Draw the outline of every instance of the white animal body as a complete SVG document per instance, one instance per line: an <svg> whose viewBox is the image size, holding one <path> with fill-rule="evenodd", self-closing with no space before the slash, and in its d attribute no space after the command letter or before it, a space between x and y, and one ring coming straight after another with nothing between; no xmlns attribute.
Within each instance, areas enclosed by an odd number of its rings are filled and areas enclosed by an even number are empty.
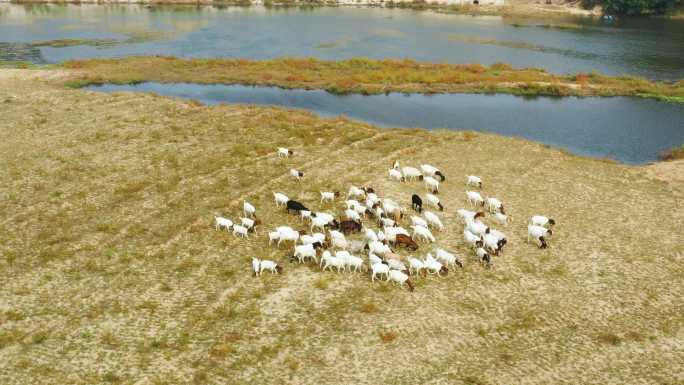
<svg viewBox="0 0 684 385"><path fill-rule="evenodd" d="M281 193L277 192L273 192L274 198L277 207L278 206L285 205L291 199L285 195Z"/></svg>
<svg viewBox="0 0 684 385"><path fill-rule="evenodd" d="M215 228L217 231L224 227L227 230L231 230L229 229L233 226L233 222L229 219L224 217L216 216L215 219Z"/></svg>
<svg viewBox="0 0 684 385"><path fill-rule="evenodd" d="M440 219L436 214L429 211L426 211L422 214L429 225L435 228L439 231L442 231L444 226L443 225ZM429 226L424 226L427 227Z"/></svg>

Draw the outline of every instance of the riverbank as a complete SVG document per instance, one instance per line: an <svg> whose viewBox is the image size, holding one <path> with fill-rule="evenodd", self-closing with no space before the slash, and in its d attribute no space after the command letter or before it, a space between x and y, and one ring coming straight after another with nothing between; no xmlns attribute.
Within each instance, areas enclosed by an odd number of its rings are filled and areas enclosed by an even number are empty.
<svg viewBox="0 0 684 385"><path fill-rule="evenodd" d="M411 9L419 11L427 10L442 13L477 15L525 16L554 15L571 15L598 16L602 13L600 7L589 9L582 8L578 1L560 1L553 4L547 4L531 0L485 0L476 5L469 1L428 1L422 0L392 1L370 0L307 0L303 1L293 0L180 0L0 0L0 3L9 2L21 4L140 4L148 7L181 5L194 6L260 6L280 8L291 7L378 7Z"/></svg>
<svg viewBox="0 0 684 385"><path fill-rule="evenodd" d="M237 59L185 59L155 56L151 57L132 57L121 59L98 59L67 61L61 65L72 72L71 78L66 84L71 87L80 87L92 84L115 83L119 84L149 81L162 82L187 82L205 84L231 84L273 86L285 88L320 89L335 93L351 93L374 94L389 92L426 93L505 93L520 95L578 96L636 96L656 98L673 102L684 102L684 81L674 82L659 82L627 76L613 77L594 73L570 75L553 75L541 69L515 69L506 64L500 63L488 67L478 64L463 65L422 63L409 60L374 60L362 58L339 61L325 61L311 58L299 59L278 59L261 61Z"/></svg>
<svg viewBox="0 0 684 385"><path fill-rule="evenodd" d="M480 133L383 130L340 117L323 119L302 111L230 105L209 107L147 94L126 93L108 94L65 88L58 84L74 74L66 70L0 70L0 135L0 208L2 212L0 341L3 357L2 383L211 383L403 383L506 384L518 381L522 372L529 383L677 383L679 373L672 364L671 346L681 344L682 250L681 228L684 181L669 179L667 168L635 167L578 157L528 141ZM267 246L266 232L277 225L304 226L274 206L272 191L281 191L320 210L342 212L342 201L332 206L319 205L319 190L346 190L350 184L371 185L382 195L407 205L413 192L423 192L422 184L390 182L385 171L396 158L408 166L431 161L448 177L440 186L445 230L438 234L439 245L456 252L466 265L444 277L415 277L416 291L411 293L394 285L370 281L366 274L320 272L319 267L287 263L291 251ZM514 221L502 230L510 236L505 255L495 258L493 270L483 269L462 243L455 210L463 206L464 174L478 173L486 181L483 193L503 199ZM243 240L213 229L213 215L220 212L235 220L241 215L243 199L254 203L262 223L258 236ZM558 220L548 251L525 243L525 219L542 212ZM284 263L285 274L253 278L249 259L255 255ZM290 160L278 159L274 151L280 145L296 151ZM288 171L292 166L306 172L302 183L290 181ZM423 244L414 255L423 257L431 247Z"/></svg>

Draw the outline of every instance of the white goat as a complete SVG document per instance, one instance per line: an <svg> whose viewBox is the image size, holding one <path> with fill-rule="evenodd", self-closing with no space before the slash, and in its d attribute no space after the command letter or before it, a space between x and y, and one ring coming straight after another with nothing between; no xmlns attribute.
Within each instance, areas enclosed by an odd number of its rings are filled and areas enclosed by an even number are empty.
<svg viewBox="0 0 684 385"><path fill-rule="evenodd" d="M423 215L428 224L435 228L439 231L442 231L444 226L443 225L440 219L436 214L429 211L424 211ZM429 226L424 226L427 227Z"/></svg>
<svg viewBox="0 0 684 385"><path fill-rule="evenodd" d="M310 258L317 262L318 262L316 255L316 250L312 244L306 244L300 245L295 246L294 257L298 259L299 263L303 263L306 258Z"/></svg>
<svg viewBox="0 0 684 385"><path fill-rule="evenodd" d="M417 226L428 227L428 222L424 219L420 217L416 216L412 216L411 219L413 225Z"/></svg>
<svg viewBox="0 0 684 385"><path fill-rule="evenodd" d="M478 247L483 245L483 241L482 241L481 237L478 236L466 229L465 231L464 229L464 239L465 243L472 247Z"/></svg>
<svg viewBox="0 0 684 385"><path fill-rule="evenodd" d="M531 224L534 225L546 227L547 225L551 226L555 225L555 221L554 219L539 215L533 215L531 219Z"/></svg>
<svg viewBox="0 0 684 385"><path fill-rule="evenodd" d="M466 191L466 199L470 204L475 206L476 205L484 206L484 200L481 195L480 193L473 191Z"/></svg>
<svg viewBox="0 0 684 385"><path fill-rule="evenodd" d="M487 208L490 213L499 212L505 214L503 204L499 199L492 197L487 197L485 202Z"/></svg>
<svg viewBox="0 0 684 385"><path fill-rule="evenodd" d="M462 223L465 224L469 222L470 221L474 221L478 218L484 216L484 213L471 211L470 210L462 209L458 209L457 212L460 218Z"/></svg>
<svg viewBox="0 0 684 385"><path fill-rule="evenodd" d="M413 273L418 274L422 271L426 269L425 263L422 261L418 259L411 256L408 257L409 266L409 270Z"/></svg>
<svg viewBox="0 0 684 385"><path fill-rule="evenodd" d="M241 224L242 226L247 228L248 230L253 229L255 234L256 234L256 221L250 218L241 218Z"/></svg>
<svg viewBox="0 0 684 385"><path fill-rule="evenodd" d="M398 283L402 287L405 282L411 292L414 291L414 286L412 282L410 281L409 276L402 272L397 270L390 270L388 274L388 280Z"/></svg>
<svg viewBox="0 0 684 385"><path fill-rule="evenodd" d="M435 259L434 259L430 253L428 253L424 261L424 263L426 270L430 273L434 274L438 274L442 272L448 274L448 269Z"/></svg>
<svg viewBox="0 0 684 385"><path fill-rule="evenodd" d="M421 172L416 168L412 167L403 167L401 170L404 177L407 181L418 179L418 180L422 180L423 176Z"/></svg>
<svg viewBox="0 0 684 385"><path fill-rule="evenodd" d="M467 221L466 225L466 229L472 233L479 236L483 236L488 233L490 231L489 227L484 224L483 223L476 220L474 221Z"/></svg>
<svg viewBox="0 0 684 385"><path fill-rule="evenodd" d="M256 211L256 209L253 205L246 201L244 201L243 204L243 208L244 216L250 218L252 218L254 215Z"/></svg>
<svg viewBox="0 0 684 385"><path fill-rule="evenodd" d="M397 180L395 181L403 182L404 180L404 178L402 174L399 170L395 169L389 169L388 171L390 179Z"/></svg>
<svg viewBox="0 0 684 385"><path fill-rule="evenodd" d="M381 275L385 274L386 280L389 280L388 274L390 270L389 266L385 264L381 263L376 263L372 265L371 266L371 270L372 272L371 279L373 282L375 278L377 275Z"/></svg>
<svg viewBox="0 0 684 385"><path fill-rule="evenodd" d="M441 248L437 248L435 252L436 259L444 263L447 267L451 265L457 265L462 268L463 266L461 262L459 260L454 254L450 253L445 250Z"/></svg>
<svg viewBox="0 0 684 385"><path fill-rule="evenodd" d="M276 206L279 206L287 204L287 202L291 199L285 195L279 192L273 192L275 202Z"/></svg>
<svg viewBox="0 0 684 385"><path fill-rule="evenodd" d="M506 226L510 220L510 218L506 215L499 212L498 212L494 214L494 217L499 224Z"/></svg>
<svg viewBox="0 0 684 385"><path fill-rule="evenodd" d="M320 192L321 196L321 203L326 202L334 202L335 198L335 197L339 195L339 193L335 192L324 192L322 191Z"/></svg>
<svg viewBox="0 0 684 385"><path fill-rule="evenodd" d="M280 237L280 233L276 231L274 232L270 232L268 233L269 241L269 247L273 241L278 241Z"/></svg>
<svg viewBox="0 0 684 385"><path fill-rule="evenodd" d="M374 241L378 241L378 237L377 235L372 229L366 228L365 231L365 239L369 242Z"/></svg>
<svg viewBox="0 0 684 385"><path fill-rule="evenodd" d="M289 229L291 230L288 231L279 231L280 235L278 241L278 245L279 247L282 242L285 242L292 241L294 245L298 240L299 238L299 234L297 231Z"/></svg>
<svg viewBox="0 0 684 385"><path fill-rule="evenodd" d="M360 221L361 219L361 218L358 212L352 209L348 209L346 210L345 211L345 216L349 219L353 220L354 221Z"/></svg>
<svg viewBox="0 0 684 385"><path fill-rule="evenodd" d="M432 234L428 228L421 226L410 226L413 230L413 239L417 240L420 239L424 239L425 241L434 242L436 241L435 237Z"/></svg>
<svg viewBox="0 0 684 385"><path fill-rule="evenodd" d="M273 274L277 274L283 271L283 268L275 262L274 261L266 260L260 260L260 267L259 276L265 270L269 270Z"/></svg>
<svg viewBox="0 0 684 385"><path fill-rule="evenodd" d="M284 148L280 147L279 149L278 147L278 157L283 157L287 158L292 155L294 154L294 152L286 148Z"/></svg>
<svg viewBox="0 0 684 385"><path fill-rule="evenodd" d="M349 190L348 195L348 197L352 198L361 197L365 196L365 192L364 190L352 185Z"/></svg>
<svg viewBox="0 0 684 385"><path fill-rule="evenodd" d="M480 177L472 175L467 175L466 177L467 181L466 182L466 186L477 186L480 188L482 188L482 182Z"/></svg>
<svg viewBox="0 0 684 385"><path fill-rule="evenodd" d="M540 248L547 248L548 246L544 237L552 235L552 230L546 228L542 226L534 225L528 225L528 230L527 241L529 244L530 238L532 238L540 241Z"/></svg>
<svg viewBox="0 0 684 385"><path fill-rule="evenodd" d="M215 228L217 231L224 227L227 230L231 230L229 229L233 226L233 222L229 219L224 217L219 216L215 216Z"/></svg>
<svg viewBox="0 0 684 385"><path fill-rule="evenodd" d="M318 229L322 231L325 231L325 227L328 223L329 222L325 219L327 218L319 217L318 215L315 217L311 218L311 222L310 231L313 233L314 229Z"/></svg>
<svg viewBox="0 0 684 385"><path fill-rule="evenodd" d="M373 241L368 244L370 252L377 255L383 256L386 254L391 252L390 248L386 245L378 241Z"/></svg>
<svg viewBox="0 0 684 385"><path fill-rule="evenodd" d="M296 169L290 169L289 173L292 178L298 181L302 180L301 179L304 175L304 173Z"/></svg>
<svg viewBox="0 0 684 385"><path fill-rule="evenodd" d="M428 204L429 205L440 209L440 211L443 211L444 209L443 205L441 203L439 198L433 194L427 193L426 196L426 200Z"/></svg>
<svg viewBox="0 0 684 385"><path fill-rule="evenodd" d="M424 176L424 183L426 188L429 192L434 194L438 194L439 186L439 182L434 178L430 176L426 176L425 178Z"/></svg>
<svg viewBox="0 0 684 385"><path fill-rule="evenodd" d="M244 238L248 238L248 229L242 225L234 224L233 227L233 235L235 236L239 236Z"/></svg>

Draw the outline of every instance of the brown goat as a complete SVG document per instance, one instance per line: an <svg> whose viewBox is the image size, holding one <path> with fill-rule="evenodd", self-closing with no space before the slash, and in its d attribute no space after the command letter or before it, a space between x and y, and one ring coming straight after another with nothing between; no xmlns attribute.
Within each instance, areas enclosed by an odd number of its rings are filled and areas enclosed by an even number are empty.
<svg viewBox="0 0 684 385"><path fill-rule="evenodd" d="M398 246L402 246L408 248L409 250L414 251L418 249L418 245L411 237L404 234L397 234L396 236L395 245Z"/></svg>

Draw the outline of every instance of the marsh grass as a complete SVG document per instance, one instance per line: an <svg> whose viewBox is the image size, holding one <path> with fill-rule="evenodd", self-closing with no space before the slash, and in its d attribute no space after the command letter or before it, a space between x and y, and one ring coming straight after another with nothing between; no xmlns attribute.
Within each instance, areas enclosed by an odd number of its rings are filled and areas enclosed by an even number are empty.
<svg viewBox="0 0 684 385"><path fill-rule="evenodd" d="M104 381L166 383L249 382L262 384L281 383L291 375L302 383L425 383L441 379L450 383L516 383L524 369L529 383L548 383L550 370L569 379L608 376L617 383L677 382L668 350L678 340L682 314L675 305L682 296L682 243L676 231L684 213L677 209L681 182L653 182L642 169L582 158L534 143L482 133L380 129L342 117L323 119L302 111L242 106L206 106L139 93L102 94L70 89L42 81L0 74L0 100L5 100L0 128L6 139L0 143L1 277L0 347L5 355L0 383L96 383ZM438 235L440 244L462 256L466 267L443 277L415 277L415 292L384 282L371 283L368 274L320 272L319 266L287 263L290 247L268 247L265 232L282 223L304 229L303 223L273 206L271 191L282 191L320 210L339 212L343 201L320 206L319 189L347 191L350 184L368 185L407 206L412 193L425 191L420 183L391 183L385 171L396 158L408 166L432 162L448 176L439 194L447 209L440 213L447 228ZM510 235L510 244L491 270L482 268L461 241L462 228L452 213L463 205L464 180L463 175L479 174L485 179L484 195L495 195L508 204L515 221L502 230ZM243 240L213 228L213 214L221 213L236 221L245 198L255 204L262 223L258 236ZM525 243L524 222L533 214L550 214L559 221L547 251ZM253 277L249 264L254 255L283 263L284 274ZM274 156L276 146L292 147L296 156L285 161ZM286 177L291 166L307 173L301 184ZM383 63L358 61L352 67L376 68ZM378 370L369 370L368 357L377 363ZM429 247L422 246L414 255L422 257ZM453 361L468 369L450 370Z"/></svg>
<svg viewBox="0 0 684 385"><path fill-rule="evenodd" d="M357 58L340 61L327 61L311 58L294 59L288 58L258 61L242 59L183 59L172 57L129 57L122 59L102 59L74 60L63 63L63 68L77 70L64 84L68 87L73 88L90 84L113 83L117 84L147 81L166 82L191 82L205 84L238 84L309 89L321 89L338 94L358 93L373 94L392 92L436 93L457 92L508 93L524 95L577 96L613 96L620 95L665 98L672 101L678 101L684 97L684 84L659 82L627 76L613 77L596 73L572 75L554 75L537 68L515 69L504 63L497 63L489 67L478 64L434 64L417 62L409 59L401 60L375 60L364 58ZM481 44L494 44L516 48L546 51L550 48L526 45L522 43L487 40L457 35L451 36L452 40ZM560 54L574 55L569 50Z"/></svg>

